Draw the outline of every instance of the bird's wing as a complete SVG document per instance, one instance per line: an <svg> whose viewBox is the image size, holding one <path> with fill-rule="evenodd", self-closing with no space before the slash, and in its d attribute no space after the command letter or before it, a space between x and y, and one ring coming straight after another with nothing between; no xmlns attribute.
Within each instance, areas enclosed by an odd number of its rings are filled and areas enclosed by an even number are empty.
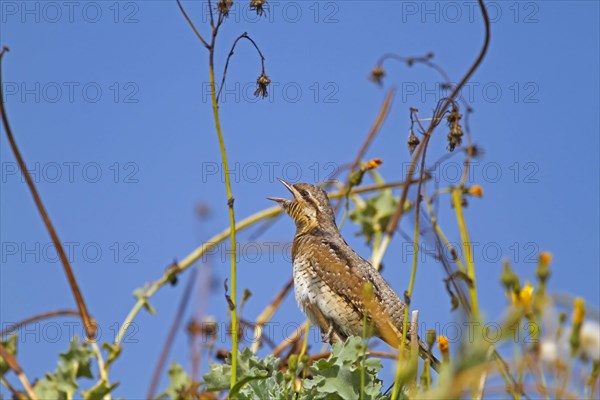
<svg viewBox="0 0 600 400"><path fill-rule="evenodd" d="M391 345L396 346L400 343L402 325L397 325L403 315L404 305L395 293L376 270L366 261L359 256L348 246L344 243L337 244L322 238L314 237L310 246L313 250L312 257L318 267L314 270L330 287L333 291L341 296L361 317L367 314L369 320L374 324L376 336L380 337Z"/></svg>

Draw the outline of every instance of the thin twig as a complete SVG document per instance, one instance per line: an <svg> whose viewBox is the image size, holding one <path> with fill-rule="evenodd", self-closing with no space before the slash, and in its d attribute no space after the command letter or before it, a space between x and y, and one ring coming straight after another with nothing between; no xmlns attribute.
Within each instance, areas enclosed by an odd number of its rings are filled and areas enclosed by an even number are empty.
<svg viewBox="0 0 600 400"><path fill-rule="evenodd" d="M41 320L46 319L52 318L60 316L80 316L79 312L75 310L57 310L54 311L38 314L21 321L9 326L0 332L0 336L5 336L12 333L16 331L22 327Z"/></svg>
<svg viewBox="0 0 600 400"><path fill-rule="evenodd" d="M381 107L380 108L377 116L367 136L363 142L355 158L350 167L350 172L354 171L359 165L370 145L381 128L389 112L396 89L392 87L388 92ZM344 200L339 200L334 207L334 211L336 214L343 201ZM350 174L348 174L347 180L345 186L347 189L349 186L349 182Z"/></svg>
<svg viewBox="0 0 600 400"><path fill-rule="evenodd" d="M1 383L12 393L13 397L13 399L20 399L20 395L19 391L15 388L2 376L0 376L0 383Z"/></svg>
<svg viewBox="0 0 600 400"><path fill-rule="evenodd" d="M37 397L30 383L19 364L15 357L3 346L0 341L0 356L6 363L9 367L11 369L15 372L18 377L31 400L37 400Z"/></svg>
<svg viewBox="0 0 600 400"><path fill-rule="evenodd" d="M63 266L66 275L77 305L87 336L91 339L95 338L97 329L95 324L88 311L83 298L69 261L61 242L44 206L40 196L37 190L16 143L10 126L5 108L3 88L1 72L1 62L4 54L9 50L8 47L4 47L0 53L0 112L7 137L14 155L24 176L38 210L51 237Z"/></svg>
<svg viewBox="0 0 600 400"><path fill-rule="evenodd" d="M256 319L253 342L252 347L252 352L255 353L257 352L260 346L263 330L263 326L271 319L275 312L279 307L283 300L292 288L294 283L293 278L290 278L284 287L280 291L272 301L267 306Z"/></svg>
<svg viewBox="0 0 600 400"><path fill-rule="evenodd" d="M195 25L186 12L181 3L180 0L176 0L178 6L181 12L185 18L191 28L200 41L203 43L205 47L210 51L211 47L202 36L200 33L197 29ZM212 17L212 9L211 11L211 19Z"/></svg>
<svg viewBox="0 0 600 400"><path fill-rule="evenodd" d="M392 53L388 53L381 56L377 64L378 66L382 66L386 59L393 59L404 63L411 67L415 63L420 63L425 65L437 71L443 78L445 82L450 83L450 78L442 67L435 63L431 61L433 54L425 56L417 57L405 57Z"/></svg>
<svg viewBox="0 0 600 400"><path fill-rule="evenodd" d="M150 386L148 390L147 399L153 399L162 373L171 349L177 334L180 328L182 320L194 286L198 269L194 269L188 278L188 280L183 293L176 313L164 343L160 356L153 373Z"/></svg>
<svg viewBox="0 0 600 400"><path fill-rule="evenodd" d="M210 16L210 24L212 28L213 32L213 35L216 33L214 32L218 30L218 27L215 27L214 20L213 12L212 1L210 0L208 0L208 5ZM222 14L219 14L219 19L221 15Z"/></svg>
<svg viewBox="0 0 600 400"><path fill-rule="evenodd" d="M442 106L441 106L431 122L423 140L417 148L414 154L406 176L406 181L411 181L416 168L416 164L421 154L426 147L436 126L439 124L439 117L444 114L459 92L477 69L483 60L488 50L491 34L489 17L483 0L478 0L484 22L485 32L484 44L476 60L475 61L448 98L446 98ZM394 214L387 225L386 230L386 234L380 246L375 253L373 259L374 268L379 265L404 212L404 204L406 200L408 192L408 185L403 188L399 203ZM424 172L425 171L421 171L421 176Z"/></svg>
<svg viewBox="0 0 600 400"><path fill-rule="evenodd" d="M305 322L300 327L296 328L296 330L281 342L271 353L275 356L279 356L286 348L295 343L302 338L302 334L305 329Z"/></svg>
<svg viewBox="0 0 600 400"><path fill-rule="evenodd" d="M246 39L251 42L254 47L257 51L261 59L261 66L262 74L265 74L265 69L264 64L265 58L263 54L254 40L249 36L246 31L239 36L235 40L229 53L225 64L221 82L217 95L217 102L219 101L220 95L225 83L227 73L230 60L234 54L234 50L238 43L242 39Z"/></svg>

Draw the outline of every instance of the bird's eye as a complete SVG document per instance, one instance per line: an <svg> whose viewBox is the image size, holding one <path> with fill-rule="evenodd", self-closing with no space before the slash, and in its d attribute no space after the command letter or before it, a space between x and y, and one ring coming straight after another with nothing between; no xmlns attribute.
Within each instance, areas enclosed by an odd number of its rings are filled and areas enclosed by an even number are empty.
<svg viewBox="0 0 600 400"><path fill-rule="evenodd" d="M308 192L305 190L300 190L301 195L304 197L308 197Z"/></svg>

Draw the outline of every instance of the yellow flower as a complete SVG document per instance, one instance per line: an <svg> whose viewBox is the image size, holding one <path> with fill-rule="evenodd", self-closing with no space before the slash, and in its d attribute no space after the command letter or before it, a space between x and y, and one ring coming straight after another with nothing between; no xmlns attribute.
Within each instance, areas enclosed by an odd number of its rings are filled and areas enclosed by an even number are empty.
<svg viewBox="0 0 600 400"><path fill-rule="evenodd" d="M473 196L481 198L483 197L483 188L479 185L473 185L468 189L467 193Z"/></svg>
<svg viewBox="0 0 600 400"><path fill-rule="evenodd" d="M583 321L585 316L585 303L584 299L580 298L576 298L574 301L574 305L573 320L574 324L580 325Z"/></svg>
<svg viewBox="0 0 600 400"><path fill-rule="evenodd" d="M368 161L363 165L361 169L366 172L367 171L378 168L382 163L383 161L380 159L376 158Z"/></svg>
<svg viewBox="0 0 600 400"><path fill-rule="evenodd" d="M448 353L449 347L448 338L445 336L441 335L437 338L438 342L438 347L440 351L443 355L447 355Z"/></svg>
<svg viewBox="0 0 600 400"><path fill-rule="evenodd" d="M548 265L551 263L552 259L552 254L548 252L541 252L539 255L539 260L540 264L547 265Z"/></svg>
<svg viewBox="0 0 600 400"><path fill-rule="evenodd" d="M512 301L514 306L519 306L528 307L531 305L533 297L534 288L531 284L527 283L524 287L517 292L511 292Z"/></svg>

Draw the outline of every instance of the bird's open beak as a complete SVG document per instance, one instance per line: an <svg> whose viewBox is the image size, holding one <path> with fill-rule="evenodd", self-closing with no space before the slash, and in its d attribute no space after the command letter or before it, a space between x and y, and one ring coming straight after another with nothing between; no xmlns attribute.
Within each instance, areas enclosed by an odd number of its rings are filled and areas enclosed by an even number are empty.
<svg viewBox="0 0 600 400"><path fill-rule="evenodd" d="M292 194L294 196L294 200L300 198L300 195L298 191L290 184L281 179L277 178ZM271 197L266 198L269 200L275 201L281 205L283 207L284 207L289 204L292 200L281 198Z"/></svg>

